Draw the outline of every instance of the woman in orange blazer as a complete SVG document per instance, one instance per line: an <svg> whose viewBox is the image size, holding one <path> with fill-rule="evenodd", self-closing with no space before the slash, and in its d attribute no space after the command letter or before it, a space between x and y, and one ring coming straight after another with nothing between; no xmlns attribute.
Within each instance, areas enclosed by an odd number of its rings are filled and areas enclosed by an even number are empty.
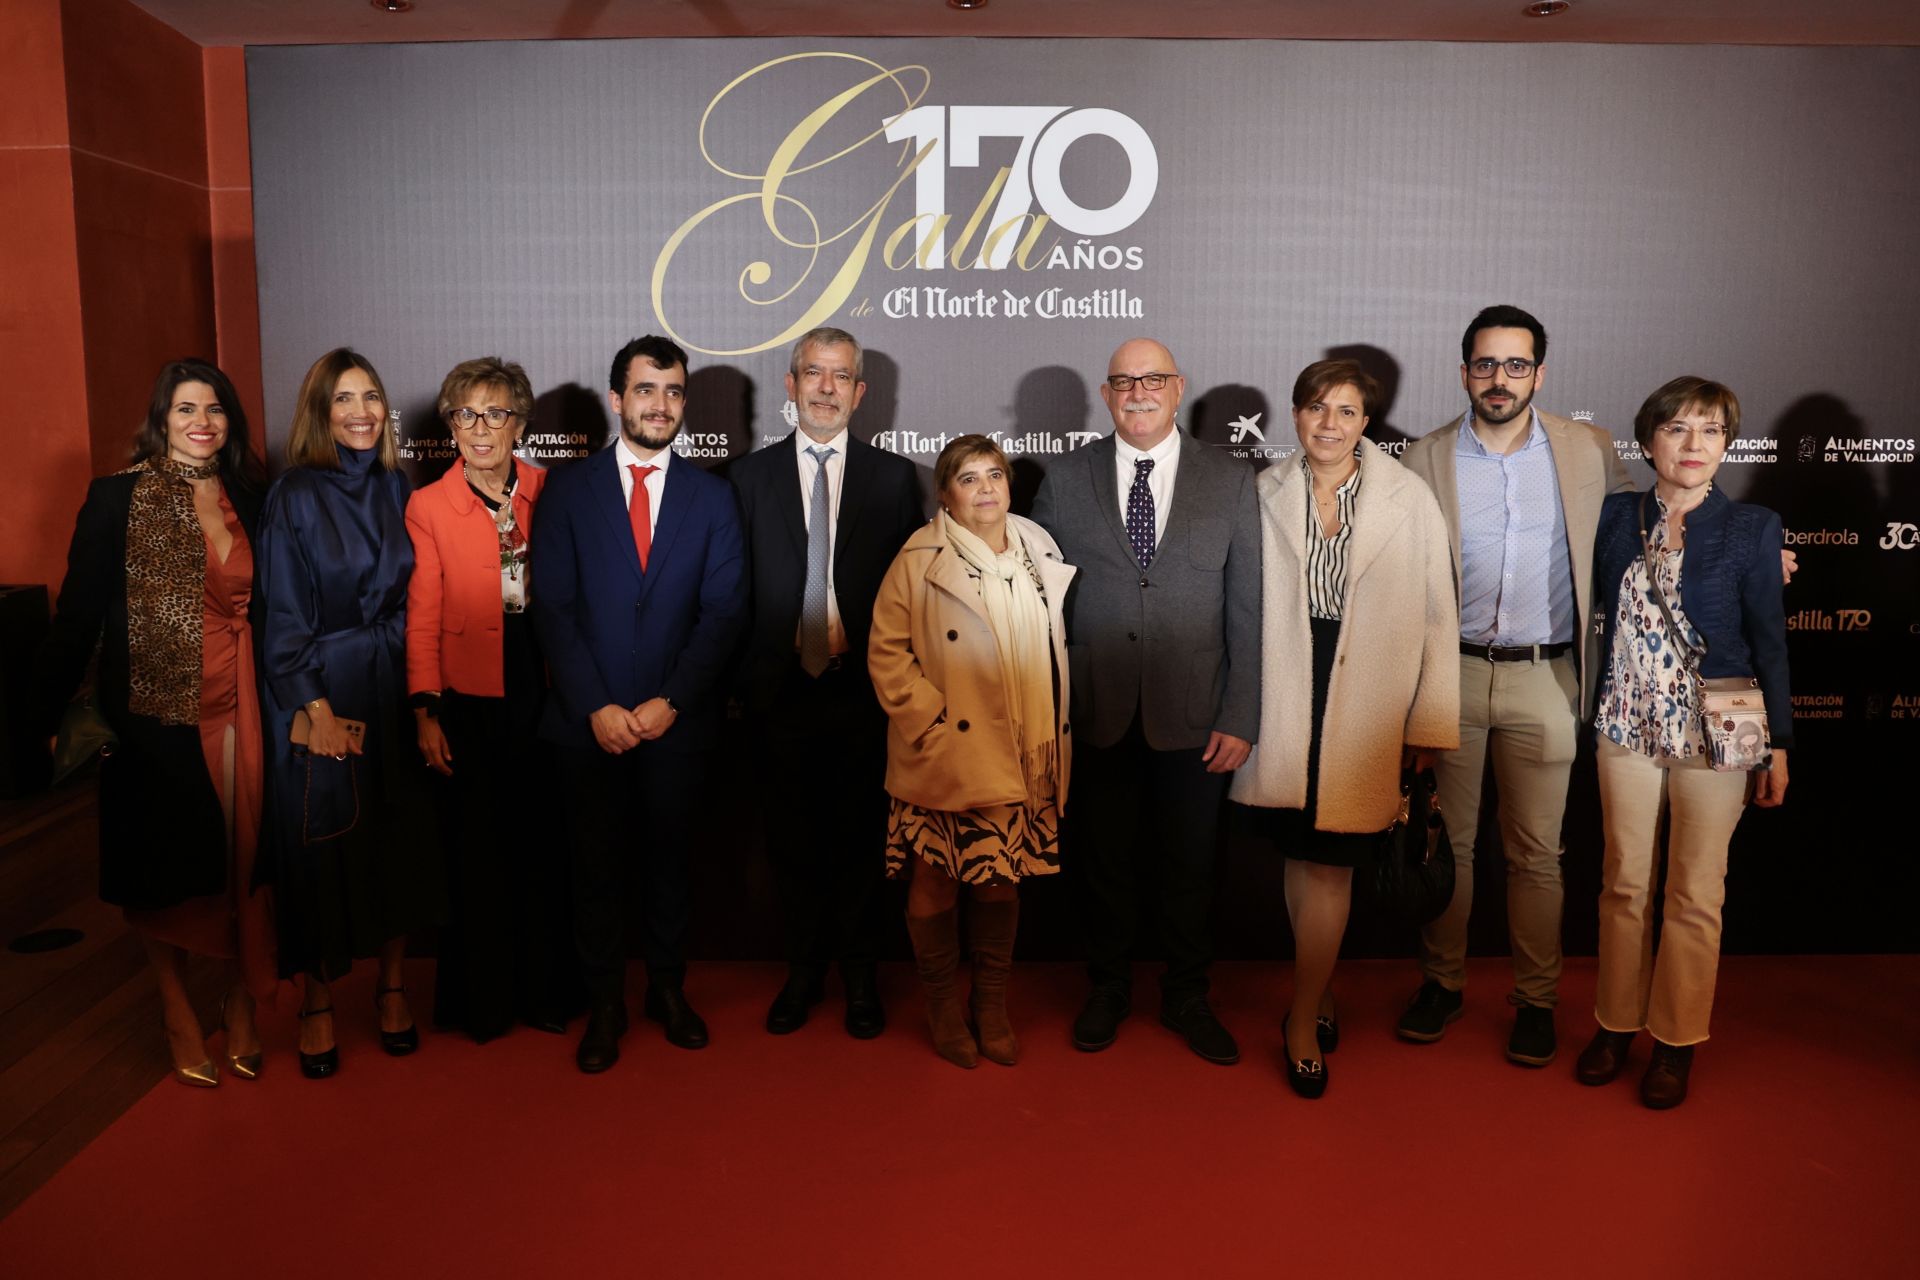
<svg viewBox="0 0 1920 1280"><path fill-rule="evenodd" d="M420 752L438 776L437 804L446 851L450 914L441 936L434 1022L483 1042L507 1031L515 1020L559 1034L580 1000L572 958L564 863L541 856L546 843L530 825L532 807L500 792L513 776L539 775L535 729L545 689L544 668L528 617L528 538L546 472L513 456L533 403L529 380L520 365L489 358L462 362L443 381L436 411L451 431L460 459L439 480L414 492L405 515L417 560L408 593L406 666Z"/></svg>

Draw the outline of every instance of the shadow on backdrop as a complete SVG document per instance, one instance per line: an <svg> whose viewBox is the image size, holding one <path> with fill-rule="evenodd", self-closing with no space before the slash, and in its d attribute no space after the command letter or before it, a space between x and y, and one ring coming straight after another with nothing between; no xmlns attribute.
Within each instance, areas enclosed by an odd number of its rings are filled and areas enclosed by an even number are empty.
<svg viewBox="0 0 1920 1280"><path fill-rule="evenodd" d="M681 432L686 442L679 451L705 469L715 470L724 475L729 462L754 448L754 381L743 371L730 365L709 365L691 372L687 382L687 416Z"/></svg>
<svg viewBox="0 0 1920 1280"><path fill-rule="evenodd" d="M551 441L523 438L523 451L543 465L554 467L588 456L610 442L614 428L603 396L577 383L566 383L536 397L530 426L524 437L551 437Z"/></svg>
<svg viewBox="0 0 1920 1280"><path fill-rule="evenodd" d="M1238 384L1224 384L1210 389L1192 401L1186 415L1188 430L1195 440L1218 447L1251 463L1256 470L1262 470L1276 460L1271 454L1288 454L1298 446L1290 421L1284 413L1275 419L1266 393L1259 388Z"/></svg>
<svg viewBox="0 0 1920 1280"><path fill-rule="evenodd" d="M1389 352L1369 344L1348 344L1326 348L1325 358L1352 360L1380 385L1379 401L1373 408L1366 434L1369 439L1396 457L1403 451L1406 443L1414 437L1396 425L1392 416L1401 384L1401 365Z"/></svg>
<svg viewBox="0 0 1920 1280"><path fill-rule="evenodd" d="M1072 368L1055 365L1029 370L1016 384L1012 405L1002 411L1010 418L1009 437L1021 443L1022 453L1012 458L1011 511L1028 516L1049 459L1091 442L1104 432L1090 428L1089 420L1093 407L1084 377Z"/></svg>
<svg viewBox="0 0 1920 1280"><path fill-rule="evenodd" d="M860 442L871 444L875 435L881 432L896 430L900 388L900 366L891 356L866 347L863 351L862 376L866 389L861 404L854 412L848 429ZM923 430L926 424L907 424Z"/></svg>

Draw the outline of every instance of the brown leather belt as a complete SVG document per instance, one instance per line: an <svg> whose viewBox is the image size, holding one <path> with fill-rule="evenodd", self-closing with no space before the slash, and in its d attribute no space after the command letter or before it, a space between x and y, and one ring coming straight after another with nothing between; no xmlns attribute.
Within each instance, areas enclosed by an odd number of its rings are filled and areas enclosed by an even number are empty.
<svg viewBox="0 0 1920 1280"><path fill-rule="evenodd" d="M1534 662L1558 657L1571 651L1571 641L1542 645L1504 646L1492 646L1462 641L1459 647L1461 654L1496 662Z"/></svg>

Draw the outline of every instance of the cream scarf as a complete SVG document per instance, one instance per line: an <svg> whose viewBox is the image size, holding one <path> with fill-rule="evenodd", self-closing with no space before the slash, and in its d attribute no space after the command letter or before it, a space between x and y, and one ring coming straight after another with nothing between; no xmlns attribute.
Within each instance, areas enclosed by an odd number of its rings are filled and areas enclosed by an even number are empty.
<svg viewBox="0 0 1920 1280"><path fill-rule="evenodd" d="M943 517L949 545L978 576L983 606L995 638L1014 737L1020 748L1030 808L1039 808L1056 799L1058 788L1056 716L1049 614L1025 540L1012 520L1006 524L1007 551L995 554L985 542L950 517Z"/></svg>

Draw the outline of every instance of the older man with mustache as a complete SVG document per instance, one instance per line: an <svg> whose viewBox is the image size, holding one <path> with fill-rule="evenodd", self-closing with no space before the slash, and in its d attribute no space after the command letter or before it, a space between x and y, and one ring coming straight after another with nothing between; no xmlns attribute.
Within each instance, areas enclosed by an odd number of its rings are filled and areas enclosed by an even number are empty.
<svg viewBox="0 0 1920 1280"><path fill-rule="evenodd" d="M1070 873L1079 893L1093 988L1072 1030L1075 1047L1094 1052L1112 1044L1131 1006L1130 954L1140 903L1151 893L1167 968L1162 979L1161 1020L1205 1060L1224 1065L1238 1061L1239 1047L1208 1004L1209 926L1218 821L1228 778L1246 759L1259 730L1261 539L1252 467L1179 431L1175 419L1186 385L1171 351L1157 341L1140 337L1122 344L1111 358L1099 392L1114 421L1114 433L1053 463L1040 487L1033 512L1080 574L1067 606L1075 777L1068 813Z"/></svg>
<svg viewBox="0 0 1920 1280"><path fill-rule="evenodd" d="M865 392L862 348L850 333L824 326L803 334L793 349L785 385L800 427L788 438L739 458L729 472L741 505L750 566L751 615L740 690L763 755L762 777L769 783L766 838L787 930L788 979L766 1014L766 1029L779 1036L799 1030L822 997L827 966L838 961L845 993L844 1027L854 1038L873 1038L886 1022L875 979L887 807L883 785L886 720L873 691L866 658L874 601L885 573L908 536L924 522L916 471L909 459L863 444L847 428Z"/></svg>

